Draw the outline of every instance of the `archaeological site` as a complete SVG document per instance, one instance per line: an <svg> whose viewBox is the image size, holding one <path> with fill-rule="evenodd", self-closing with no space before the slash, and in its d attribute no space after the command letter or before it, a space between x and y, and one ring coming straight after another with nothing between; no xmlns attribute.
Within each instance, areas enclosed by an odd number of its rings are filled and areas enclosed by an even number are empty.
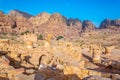
<svg viewBox="0 0 120 80"><path fill-rule="evenodd" d="M50 14L46 12L42 12L39 14L35 16L29 14L15 9L16 10L12 10L7 14L3 13L5 12L0 11L0 80L120 80L120 19L113 19L115 20L107 19L103 20L100 25L99 27L96 27L92 21L88 20L80 21L82 20L72 18L68 18L58 13L56 13Z"/></svg>

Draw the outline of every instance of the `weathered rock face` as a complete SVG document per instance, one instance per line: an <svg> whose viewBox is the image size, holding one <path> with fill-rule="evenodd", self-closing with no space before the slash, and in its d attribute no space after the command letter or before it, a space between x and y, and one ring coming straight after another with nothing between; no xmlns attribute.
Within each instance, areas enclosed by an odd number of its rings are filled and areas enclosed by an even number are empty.
<svg viewBox="0 0 120 80"><path fill-rule="evenodd" d="M13 29L13 33L17 33L18 34L22 33L26 31L32 32L32 24L28 21L28 17L29 18L33 16L27 13L16 10L12 10L14 11L11 11L8 15L12 17L16 24L16 28Z"/></svg>
<svg viewBox="0 0 120 80"><path fill-rule="evenodd" d="M32 24L28 21L29 20L23 17L15 17L17 18L13 20L16 22L16 28L13 29L13 33L19 33L26 32L27 31L32 32Z"/></svg>
<svg viewBox="0 0 120 80"><path fill-rule="evenodd" d="M66 30L67 34L66 36L69 38L73 38L79 36L80 36L80 35L82 31L82 24L80 20L78 19L71 19L73 18L67 20L67 24L68 28L67 26L67 32Z"/></svg>
<svg viewBox="0 0 120 80"><path fill-rule="evenodd" d="M5 20L8 25L9 23L11 27L12 25L12 29L10 29L12 33L20 34L27 31L39 34L43 34L43 36L45 36L49 34L54 34L54 37L61 36L63 36L67 38L73 38L78 37L80 36L82 31L84 30L84 32L90 32L95 29L94 25L89 21L84 21L83 23L83 27L81 21L77 19L68 19L67 21L67 18L57 13L51 14L47 14L49 13L44 12L38 15L33 17L33 16L27 13L21 11L15 10L14 10L12 11L7 15L5 16L7 16L13 20L11 20L7 19L7 18L8 17L4 17L6 18L6 20ZM1 17L5 15L1 12L1 14L0 12ZM5 30L1 30L2 32ZM5 32L10 32L8 31L7 31ZM14 21L12 22L9 21ZM2 20L4 20L3 18ZM5 22L4 23L5 25ZM2 26L2 23L1 24Z"/></svg>
<svg viewBox="0 0 120 80"><path fill-rule="evenodd" d="M32 17L28 20L33 26L35 34L36 33L38 33L44 35L44 37L48 35L48 34L52 34L53 35L54 33L54 36L60 36L58 35L64 36L66 32L65 29L66 31L67 26L66 22L66 18L63 16L57 13L51 15L45 12L42 13L34 17Z"/></svg>
<svg viewBox="0 0 120 80"><path fill-rule="evenodd" d="M50 14L49 14L45 12L42 13L34 17L31 17L29 20L34 26L38 26L46 22L46 20L47 22L50 17Z"/></svg>
<svg viewBox="0 0 120 80"><path fill-rule="evenodd" d="M106 19L101 23L100 28L101 29L106 29L104 28L111 29L117 29L115 30L120 29L120 19L114 20Z"/></svg>
<svg viewBox="0 0 120 80"><path fill-rule="evenodd" d="M11 13L7 14L13 17L13 18L20 17L24 17L29 18L33 16L29 14L18 10L13 10L9 12Z"/></svg>
<svg viewBox="0 0 120 80"><path fill-rule="evenodd" d="M84 21L83 20L83 24L79 19L68 19L65 17L57 13L51 14L47 14L49 13L44 12L38 15L33 17L33 16L27 13L21 11L15 10L11 11L8 15L3 14L5 13L0 12L0 24L1 28L0 26L1 33L7 32L8 33L13 33L20 34L24 32L28 31L32 33L41 34L43 35L43 37L49 34L53 34L54 36L54 38L60 36L62 36L66 38L72 38L70 39L79 38L80 36L84 36L86 35L91 36L89 35L94 35L96 28L92 22L88 20ZM108 19L104 20L101 24L100 28L102 29L107 28L109 31L109 29L114 29L114 31L115 32L120 30L117 29L120 29L120 22L119 18L118 20L111 20ZM112 31L113 31L113 30L110 30Z"/></svg>
<svg viewBox="0 0 120 80"><path fill-rule="evenodd" d="M111 21L111 25L114 26L120 27L120 19L116 19L118 20L113 20Z"/></svg>
<svg viewBox="0 0 120 80"><path fill-rule="evenodd" d="M52 25L55 26L53 25L61 26L66 25L66 18L63 16L57 13L51 15L45 12L42 13L34 17L32 17L28 20L35 26L40 26L42 24Z"/></svg>
<svg viewBox="0 0 120 80"><path fill-rule="evenodd" d="M55 25L62 26L66 25L67 21L66 23L66 18L63 16L57 13L55 13L51 15L47 23L51 25Z"/></svg>
<svg viewBox="0 0 120 80"><path fill-rule="evenodd" d="M89 20L85 20L85 22L84 20L82 24L83 26L83 31L86 32L90 32L95 30L96 28L94 24L90 21Z"/></svg>
<svg viewBox="0 0 120 80"><path fill-rule="evenodd" d="M74 39L75 37L79 37L81 33L81 32L78 28L74 27L67 27L66 32L66 37L69 38Z"/></svg>
<svg viewBox="0 0 120 80"><path fill-rule="evenodd" d="M107 19L106 19L101 23L100 28L108 28L106 27L110 26L110 24L111 20Z"/></svg>
<svg viewBox="0 0 120 80"><path fill-rule="evenodd" d="M64 36L66 32L67 25L66 24L66 18L59 14L55 14L49 15L47 13L47 18L44 14L44 18L46 19L42 19L41 17L41 20L44 20L42 22L40 21L41 22L39 26L36 27L35 32L37 32L43 34L45 36L49 34L52 34L54 36L60 36L58 35Z"/></svg>
<svg viewBox="0 0 120 80"><path fill-rule="evenodd" d="M78 19L71 19L73 18L67 20L67 25L71 27L75 27L81 31L82 31L82 24L80 20Z"/></svg>
<svg viewBox="0 0 120 80"><path fill-rule="evenodd" d="M43 37L45 37L50 34L53 35L54 38L58 36L64 36L66 32L65 29L66 31L66 26L61 26L53 25L43 24L38 27L33 30L38 33L43 35Z"/></svg>
<svg viewBox="0 0 120 80"><path fill-rule="evenodd" d="M1 12L0 13L0 32L3 33L7 33L5 32L11 33L12 32L12 28L16 27L16 24L14 20L9 16L5 15Z"/></svg>

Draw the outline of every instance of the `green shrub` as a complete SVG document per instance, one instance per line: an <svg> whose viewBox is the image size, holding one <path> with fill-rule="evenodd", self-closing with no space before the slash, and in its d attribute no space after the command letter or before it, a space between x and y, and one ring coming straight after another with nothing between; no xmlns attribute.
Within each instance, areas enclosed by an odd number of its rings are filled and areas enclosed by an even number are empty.
<svg viewBox="0 0 120 80"><path fill-rule="evenodd" d="M65 38L62 36L59 36L55 39L58 40Z"/></svg>
<svg viewBox="0 0 120 80"><path fill-rule="evenodd" d="M43 37L41 33L38 37L38 39L43 40Z"/></svg>
<svg viewBox="0 0 120 80"><path fill-rule="evenodd" d="M8 34L4 32L3 35L7 35Z"/></svg>
<svg viewBox="0 0 120 80"><path fill-rule="evenodd" d="M21 33L21 35L28 34L29 32L27 29L26 31Z"/></svg>

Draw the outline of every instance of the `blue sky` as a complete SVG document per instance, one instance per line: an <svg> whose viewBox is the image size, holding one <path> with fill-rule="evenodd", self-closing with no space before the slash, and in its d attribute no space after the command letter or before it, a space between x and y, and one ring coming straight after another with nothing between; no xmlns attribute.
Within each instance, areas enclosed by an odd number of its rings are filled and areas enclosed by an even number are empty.
<svg viewBox="0 0 120 80"><path fill-rule="evenodd" d="M105 18L116 19L120 18L120 0L0 0L0 10L1 10L6 13L7 13L11 10L16 9L27 12L31 14L36 15L40 13L41 12L55 13L55 12L60 13L68 18L78 18L83 21L84 20L89 20L93 21L94 25L95 23L97 27Z"/></svg>

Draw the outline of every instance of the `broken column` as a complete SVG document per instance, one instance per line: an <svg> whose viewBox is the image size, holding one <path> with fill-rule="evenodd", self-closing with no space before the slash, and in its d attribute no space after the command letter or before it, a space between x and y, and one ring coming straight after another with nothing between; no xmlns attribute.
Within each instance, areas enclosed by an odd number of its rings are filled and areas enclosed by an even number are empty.
<svg viewBox="0 0 120 80"><path fill-rule="evenodd" d="M100 63L101 61L101 52L99 48L99 46L98 48L97 46L93 48L92 61L95 63Z"/></svg>
<svg viewBox="0 0 120 80"><path fill-rule="evenodd" d="M105 47L105 54L109 56L111 55L112 51L115 47L113 46L109 46L111 47Z"/></svg>
<svg viewBox="0 0 120 80"><path fill-rule="evenodd" d="M92 43L89 47L89 51L91 55L93 52L93 45Z"/></svg>

